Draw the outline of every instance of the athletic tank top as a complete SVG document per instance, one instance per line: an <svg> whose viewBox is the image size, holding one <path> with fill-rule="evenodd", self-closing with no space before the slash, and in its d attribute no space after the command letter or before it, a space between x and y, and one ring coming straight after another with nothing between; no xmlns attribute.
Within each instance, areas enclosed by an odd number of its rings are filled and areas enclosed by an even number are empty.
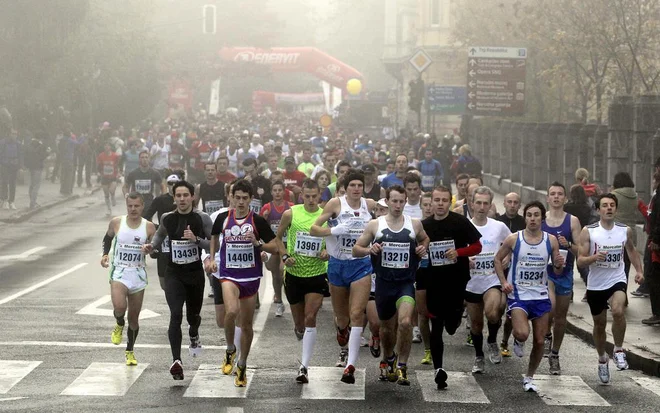
<svg viewBox="0 0 660 413"><path fill-rule="evenodd" d="M529 244L524 238L524 230L518 232L518 237L512 255L512 263L508 275L507 280L513 287L513 291L507 297L517 301L540 300L548 299L547 264L551 255L552 249L548 234L543 232L542 240L537 244Z"/></svg>
<svg viewBox="0 0 660 413"><path fill-rule="evenodd" d="M214 185L210 185L206 182L202 182L200 185L200 197L202 200L203 211L210 215L224 207L225 191L224 193L225 185L219 181Z"/></svg>
<svg viewBox="0 0 660 413"><path fill-rule="evenodd" d="M253 212L250 211L246 217L240 221L235 218L235 209L230 209L223 231L223 240L220 252L220 278L231 280L237 282L245 282L257 280L263 276L260 250L254 247L252 243L245 234L249 231L253 232L258 239L258 234L254 223Z"/></svg>
<svg viewBox="0 0 660 413"><path fill-rule="evenodd" d="M501 284L499 279L495 271L494 262L495 255L504 241L511 233L505 224L499 221L487 217L487 223L483 226L478 226L473 220L472 223L481 234L480 242L482 246L481 252L474 257L474 268L470 268L470 279L466 287L466 291L478 294L483 294L489 289Z"/></svg>
<svg viewBox="0 0 660 413"><path fill-rule="evenodd" d="M228 147L225 151L229 162L228 163L228 169L232 174L237 175L238 175L238 149L235 151L233 155L230 154L229 149Z"/></svg>
<svg viewBox="0 0 660 413"><path fill-rule="evenodd" d="M604 261L597 261L589 266L590 271L587 283L587 290L594 290L599 291L608 289L620 282L627 282L627 279L624 268L624 249L627 238L627 226L623 224L615 222L611 230L604 229L599 222L587 226L590 237L590 246L589 255L595 254L599 251L603 251L608 252Z"/></svg>
<svg viewBox="0 0 660 413"><path fill-rule="evenodd" d="M267 221L271 227L271 228L276 235L280 224L282 215L286 211L290 208L289 203L285 201L281 211L279 211L271 200ZM286 233L283 239L283 242L287 242Z"/></svg>
<svg viewBox="0 0 660 413"><path fill-rule="evenodd" d="M379 184L376 182L373 186L371 190L371 191L363 193L363 197L367 199L371 199L377 202L380 198L380 192L381 188Z"/></svg>
<svg viewBox="0 0 660 413"><path fill-rule="evenodd" d="M141 249L143 245L147 242L147 220L142 217L140 225L137 229L130 228L127 222L127 215L121 216L120 227L113 241L112 262L112 270L119 269L144 269L145 265L145 256Z"/></svg>
<svg viewBox="0 0 660 413"><path fill-rule="evenodd" d="M387 281L414 281L419 260L415 252L417 246L416 235L410 216L403 215L404 222L402 228L396 231L392 230L388 225L385 216L382 216L377 219L378 223L378 228L373 242L381 244L382 252L376 256L371 255L372 264L377 277Z"/></svg>
<svg viewBox="0 0 660 413"><path fill-rule="evenodd" d="M339 198L341 207L340 212L336 219L330 221L338 224L347 223L352 226L348 234L336 236L331 235L325 238L328 252L333 258L344 260L358 259L352 256L352 248L372 218L370 211L368 209L366 200L361 197L359 209L354 209L349 206L344 195Z"/></svg>
<svg viewBox="0 0 660 413"><path fill-rule="evenodd" d="M421 197L418 203L419 204L412 205L407 202L404 206L403 214L406 215L410 216L412 218L422 219L423 214L420 203L421 203Z"/></svg>
<svg viewBox="0 0 660 413"><path fill-rule="evenodd" d="M567 213L563 221L559 227L550 227L545 220L542 223L542 230L557 237L561 235L566 238L569 242L573 243L574 241L572 237L571 224L571 215ZM572 279L575 256L574 256L570 249L563 247L559 244L559 250L562 255L567 254L564 256L565 262L565 266L562 271L562 273L558 275L553 273L552 264L548 264L548 274L550 278L558 278L566 276L570 276Z"/></svg>
<svg viewBox="0 0 660 413"><path fill-rule="evenodd" d="M325 246L323 237L314 237L309 234L311 226L322 213L322 207L312 213L306 211L303 205L295 205L291 207L291 222L287 232L287 254L295 258L295 265L291 267L285 267L287 273L299 277L311 277L327 273L327 261L320 260L318 256Z"/></svg>

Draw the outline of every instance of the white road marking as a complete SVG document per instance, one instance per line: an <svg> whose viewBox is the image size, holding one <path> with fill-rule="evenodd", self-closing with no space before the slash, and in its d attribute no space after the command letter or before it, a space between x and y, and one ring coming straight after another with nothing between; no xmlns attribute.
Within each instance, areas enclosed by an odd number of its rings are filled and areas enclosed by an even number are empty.
<svg viewBox="0 0 660 413"><path fill-rule="evenodd" d="M129 388L139 377L149 364L145 363L137 366L127 366L123 363L100 363L94 362L60 394L63 395L98 396L121 396L125 395Z"/></svg>
<svg viewBox="0 0 660 413"><path fill-rule="evenodd" d="M28 397L10 397L6 398L0 398L0 402L11 401L26 399Z"/></svg>
<svg viewBox="0 0 660 413"><path fill-rule="evenodd" d="M632 380L642 387L654 393L660 397L660 379L656 378L648 377L631 377Z"/></svg>
<svg viewBox="0 0 660 413"><path fill-rule="evenodd" d="M534 375L534 381L539 389L538 393L541 398L547 405L560 406L610 406L610 404L594 391L578 376L570 376Z"/></svg>
<svg viewBox="0 0 660 413"><path fill-rule="evenodd" d="M20 254L1 256L0 257L0 261L20 260L27 259L29 256L34 254L47 248L44 246L40 246L31 249Z"/></svg>
<svg viewBox="0 0 660 413"><path fill-rule="evenodd" d="M77 342L55 341L17 341L15 342L0 342L0 346L25 346L66 347L100 348L118 348L120 347L109 342L105 343L91 342ZM170 344L157 344L135 343L135 348L162 349L170 349ZM227 350L225 345L220 346L216 345L203 345L203 350ZM187 350L187 345L182 345L182 349Z"/></svg>
<svg viewBox="0 0 660 413"><path fill-rule="evenodd" d="M356 369L355 374L355 384L347 384L340 381L343 373L343 369L334 367L309 367L308 370L309 383L302 385L302 399L314 399L335 400L339 399L346 400L365 400L365 369Z"/></svg>
<svg viewBox="0 0 660 413"><path fill-rule="evenodd" d="M15 385L26 376L35 368L43 362L39 361L31 361L9 360L0 361L2 368L0 371L0 394L5 394Z"/></svg>
<svg viewBox="0 0 660 413"><path fill-rule="evenodd" d="M71 268L40 282L18 292L10 296L0 300L0 305L5 304L31 292L36 290L57 280L87 265L87 263L80 263Z"/></svg>
<svg viewBox="0 0 660 413"><path fill-rule="evenodd" d="M435 381L435 371L431 370L416 371L417 380L422 390L424 401L429 402L452 403L470 403L489 404L489 400L472 374L464 372L447 372L448 377L447 381L448 387L442 390L438 390Z"/></svg>
<svg viewBox="0 0 660 413"><path fill-rule="evenodd" d="M251 348L254 349L264 328L265 324L270 313L271 306L273 302L274 289L272 285L272 274L266 270L264 264L264 278L262 276L261 283L266 283L263 296L260 297L260 308L257 312L255 319L253 321L253 329L254 333Z"/></svg>
<svg viewBox="0 0 660 413"><path fill-rule="evenodd" d="M226 410L227 413L243 413L243 411L244 411L242 407L227 407Z"/></svg>
<svg viewBox="0 0 660 413"><path fill-rule="evenodd" d="M249 389L253 379L254 371L248 368L247 373L247 387L236 387L234 383L235 375L224 375L220 369L219 364L201 364L198 369L183 396L184 397L219 398L246 398Z"/></svg>
<svg viewBox="0 0 660 413"><path fill-rule="evenodd" d="M106 295L87 305L75 313L81 315L105 316L110 317L114 317L112 309L107 309L97 308L111 302L111 295ZM148 309L142 309L140 313L139 319L146 319L160 316L160 314L154 312Z"/></svg>

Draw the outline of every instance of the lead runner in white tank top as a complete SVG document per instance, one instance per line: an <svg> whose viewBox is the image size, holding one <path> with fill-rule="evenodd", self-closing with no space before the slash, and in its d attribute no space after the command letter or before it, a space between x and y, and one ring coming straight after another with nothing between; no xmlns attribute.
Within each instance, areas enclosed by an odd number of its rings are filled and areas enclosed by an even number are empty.
<svg viewBox="0 0 660 413"><path fill-rule="evenodd" d="M340 212L336 218L338 224L348 223L352 226L349 234L335 236L331 235L326 238L326 247L329 255L337 259L346 260L363 259L353 257L352 252L352 248L372 218L365 198L360 198L360 206L357 210L349 206L345 194L339 198L341 207Z"/></svg>

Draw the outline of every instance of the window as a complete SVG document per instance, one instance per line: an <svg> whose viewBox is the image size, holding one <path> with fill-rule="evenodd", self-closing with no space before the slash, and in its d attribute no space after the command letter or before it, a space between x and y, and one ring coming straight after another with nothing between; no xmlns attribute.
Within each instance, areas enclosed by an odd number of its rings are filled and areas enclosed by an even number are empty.
<svg viewBox="0 0 660 413"><path fill-rule="evenodd" d="M441 22L441 0L429 0L430 5L429 9L430 19L430 26L439 26Z"/></svg>

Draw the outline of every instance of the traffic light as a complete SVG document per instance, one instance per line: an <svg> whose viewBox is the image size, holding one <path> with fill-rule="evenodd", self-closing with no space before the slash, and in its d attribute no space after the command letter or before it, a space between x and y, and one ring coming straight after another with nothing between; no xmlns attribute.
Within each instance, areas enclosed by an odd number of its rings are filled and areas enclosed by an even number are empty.
<svg viewBox="0 0 660 413"><path fill-rule="evenodd" d="M409 81L410 90L409 93L409 105L410 109L414 111L420 113L423 102L424 96L424 80L420 79Z"/></svg>
<svg viewBox="0 0 660 413"><path fill-rule="evenodd" d="M217 29L216 10L216 6L211 4L205 4L202 9L203 13L202 30L203 34L216 34Z"/></svg>

